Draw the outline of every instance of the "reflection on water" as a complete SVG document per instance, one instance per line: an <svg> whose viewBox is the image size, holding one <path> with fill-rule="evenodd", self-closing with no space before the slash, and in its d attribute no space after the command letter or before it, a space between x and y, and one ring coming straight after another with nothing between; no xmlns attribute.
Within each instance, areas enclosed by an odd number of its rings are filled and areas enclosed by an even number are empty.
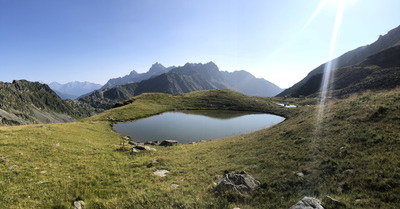
<svg viewBox="0 0 400 209"><path fill-rule="evenodd" d="M114 124L114 130L122 134L131 136L133 140L141 142L152 141L160 141L168 139L176 140L182 143L188 143L201 140L213 139L237 135L263 129L281 122L285 119L279 116L268 114L261 114L248 112L230 111L185 111L183 112L168 112L155 116L131 122Z"/></svg>

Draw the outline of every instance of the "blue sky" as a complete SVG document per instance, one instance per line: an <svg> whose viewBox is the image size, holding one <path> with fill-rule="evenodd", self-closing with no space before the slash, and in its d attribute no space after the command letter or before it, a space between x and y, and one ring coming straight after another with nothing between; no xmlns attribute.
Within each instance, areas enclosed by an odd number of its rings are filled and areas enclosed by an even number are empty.
<svg viewBox="0 0 400 209"><path fill-rule="evenodd" d="M325 0L326 4L316 13L317 9L323 0L203 0L199 1L187 0L0 0L0 80L7 82L17 79L50 82L88 81L103 84L110 78L123 76L134 70L141 72L147 71L156 61L167 67L173 65L183 65L187 62L202 63L213 61L224 71L246 70L258 77L262 77L284 88L289 87L306 76L308 72L329 59L329 48L339 1L346 2L333 56L335 57L360 46L372 43L390 30L400 25L400 0Z"/></svg>

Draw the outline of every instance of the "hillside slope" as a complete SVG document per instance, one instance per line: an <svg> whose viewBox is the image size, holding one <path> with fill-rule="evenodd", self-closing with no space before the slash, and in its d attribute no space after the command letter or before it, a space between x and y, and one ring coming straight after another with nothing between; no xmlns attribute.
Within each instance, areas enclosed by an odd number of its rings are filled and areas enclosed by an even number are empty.
<svg viewBox="0 0 400 209"><path fill-rule="evenodd" d="M369 45L363 46L348 52L331 61L336 68L341 68L358 64L363 61L368 57L372 55L377 53L382 50L396 45L400 42L400 25L390 31L385 35L379 37L377 41ZM326 62L310 72L307 76L297 83L291 87L285 90L276 96L299 96L299 91L305 91L300 89L306 88L303 85L307 82L314 82L309 79L316 79L312 77L318 74L323 73L325 67L327 64ZM316 85L314 85L313 89L315 89Z"/></svg>
<svg viewBox="0 0 400 209"><path fill-rule="evenodd" d="M331 90L335 96L340 96L370 90L393 89L400 85L400 46L393 46L369 57L358 65L340 68L335 71L333 81L328 86L328 90ZM294 91L292 91L291 95L296 97L301 95L305 96L316 95L320 90L323 73L319 73L310 77L309 80Z"/></svg>
<svg viewBox="0 0 400 209"><path fill-rule="evenodd" d="M315 132L316 99L295 99L248 97L232 91L222 90L200 91L179 95L155 93L143 94L126 101L118 107L76 123L4 127L0 127L0 164L2 171L0 178L0 208L71 208L74 200L83 200L87 208L288 208L305 196L311 196L321 199L328 195L346 204L348 208L398 208L400 188L399 167L400 162L399 123L400 96L399 89L388 91L368 92L343 99L335 99L327 101L324 121ZM133 154L123 151L121 136L112 131L112 123L141 118L171 110L202 108L248 110L275 113L287 117L285 121L270 128L243 135L188 145L181 145L173 147L154 147L158 151ZM214 177L232 171L239 172L243 170L261 182L261 188L250 194L239 194L235 193L219 194L214 192ZM166 169L170 171L165 178L153 175L157 169ZM278 103L289 102L296 104L297 108L280 107Z"/></svg>
<svg viewBox="0 0 400 209"><path fill-rule="evenodd" d="M12 83L6 83L0 82L0 124L13 125L28 124L43 123L66 122L74 121L78 118L89 116L91 115L90 110L91 108L84 110L89 107L81 106L85 104L77 102L64 101L55 94L47 85L36 82L31 82L23 80L19 80Z"/></svg>

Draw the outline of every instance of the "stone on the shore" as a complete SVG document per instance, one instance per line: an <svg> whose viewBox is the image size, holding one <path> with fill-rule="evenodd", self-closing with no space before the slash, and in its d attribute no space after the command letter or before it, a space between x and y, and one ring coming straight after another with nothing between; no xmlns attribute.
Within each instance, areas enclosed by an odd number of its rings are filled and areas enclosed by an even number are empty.
<svg viewBox="0 0 400 209"><path fill-rule="evenodd" d="M178 142L174 140L165 140L161 142L160 145L161 146L173 146L178 145Z"/></svg>

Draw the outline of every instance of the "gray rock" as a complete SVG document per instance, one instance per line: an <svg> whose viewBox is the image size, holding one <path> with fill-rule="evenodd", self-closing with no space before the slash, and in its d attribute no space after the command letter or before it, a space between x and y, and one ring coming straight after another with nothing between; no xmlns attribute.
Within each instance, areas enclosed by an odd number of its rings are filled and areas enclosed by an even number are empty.
<svg viewBox="0 0 400 209"><path fill-rule="evenodd" d="M152 148L148 146L140 145L136 145L135 148L139 150L153 151L157 151L156 150L155 148Z"/></svg>
<svg viewBox="0 0 400 209"><path fill-rule="evenodd" d="M170 187L174 189L178 189L180 185L178 184L173 183L173 184L170 185Z"/></svg>
<svg viewBox="0 0 400 209"><path fill-rule="evenodd" d="M174 140L165 140L161 142L160 145L161 146L173 146L178 145L178 142Z"/></svg>
<svg viewBox="0 0 400 209"><path fill-rule="evenodd" d="M346 208L346 205L343 203L329 196L325 196L327 197L323 198L323 204L325 208Z"/></svg>
<svg viewBox="0 0 400 209"><path fill-rule="evenodd" d="M304 173L302 172L300 172L295 174L297 175L295 176L300 177L304 177Z"/></svg>
<svg viewBox="0 0 400 209"><path fill-rule="evenodd" d="M304 197L303 199L298 202L294 205L289 208L290 209L324 209L324 207L322 205L321 201L315 198L309 197Z"/></svg>
<svg viewBox="0 0 400 209"><path fill-rule="evenodd" d="M250 193L255 190L259 188L260 184L261 183L250 176L244 171L243 171L238 174L234 172L227 174L223 177L221 179L214 190L219 191L217 192L232 191L242 193Z"/></svg>
<svg viewBox="0 0 400 209"><path fill-rule="evenodd" d="M169 171L167 170L155 170L157 171L153 172L153 174L161 177L165 177L167 173L168 175Z"/></svg>
<svg viewBox="0 0 400 209"><path fill-rule="evenodd" d="M151 145L155 146L160 145L160 142L158 141L150 141L143 143L146 145Z"/></svg>
<svg viewBox="0 0 400 209"><path fill-rule="evenodd" d="M138 143L133 141L129 141L128 144L136 146Z"/></svg>
<svg viewBox="0 0 400 209"><path fill-rule="evenodd" d="M80 200L79 201L75 201L74 204L74 209L84 209L85 208L85 204L84 201Z"/></svg>
<svg viewBox="0 0 400 209"><path fill-rule="evenodd" d="M137 153L141 151L135 148L131 148L130 151L132 153Z"/></svg>
<svg viewBox="0 0 400 209"><path fill-rule="evenodd" d="M12 165L7 168L11 170L13 169L18 165Z"/></svg>

